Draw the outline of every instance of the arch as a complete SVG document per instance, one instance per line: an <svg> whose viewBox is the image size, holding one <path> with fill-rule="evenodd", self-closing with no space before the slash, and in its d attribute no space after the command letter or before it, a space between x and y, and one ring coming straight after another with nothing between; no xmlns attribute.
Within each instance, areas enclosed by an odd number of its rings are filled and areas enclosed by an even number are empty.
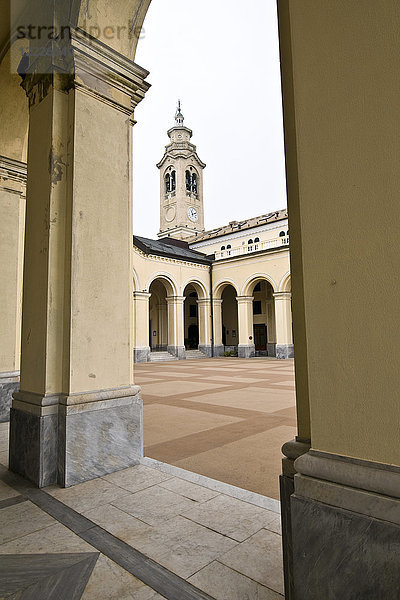
<svg viewBox="0 0 400 600"><path fill-rule="evenodd" d="M150 287L152 283L156 280L161 280L165 287L169 296L178 296L178 286L176 282L172 276L168 273L164 272L158 272L153 274L152 274L146 284L146 291L149 292Z"/></svg>
<svg viewBox="0 0 400 600"><path fill-rule="evenodd" d="M273 292L277 291L277 285L273 278L268 275L264 273L258 273L250 276L246 281L243 286L241 291L241 295L246 296L250 296L252 291L252 285L256 283L259 280L265 280L269 282L272 287Z"/></svg>
<svg viewBox="0 0 400 600"><path fill-rule="evenodd" d="M287 292L291 291L291 273L287 272L282 278L279 284L279 286L278 291L283 292Z"/></svg>
<svg viewBox="0 0 400 600"><path fill-rule="evenodd" d="M215 284L213 292L213 295L215 299L221 299L222 293L226 287L226 286L231 285L235 290L237 295L239 295L239 290L237 284L233 281L229 279L225 279Z"/></svg>
<svg viewBox="0 0 400 600"><path fill-rule="evenodd" d="M141 291L140 287L140 283L139 278L135 269L134 268L132 269L133 281L134 291Z"/></svg>
<svg viewBox="0 0 400 600"><path fill-rule="evenodd" d="M183 283L181 290L181 294L183 297L185 289L190 285L191 285L193 286L197 294L199 299L203 299L207 297L208 293L204 283L199 280L191 278L190 278Z"/></svg>

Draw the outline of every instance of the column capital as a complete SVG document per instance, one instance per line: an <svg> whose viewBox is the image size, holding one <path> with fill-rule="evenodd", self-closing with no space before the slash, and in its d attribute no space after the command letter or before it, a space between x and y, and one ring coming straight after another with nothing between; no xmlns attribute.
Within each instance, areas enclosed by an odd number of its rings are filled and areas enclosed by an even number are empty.
<svg viewBox="0 0 400 600"><path fill-rule="evenodd" d="M203 298L201 299L197 299L197 304L200 306L210 306L211 304L211 298Z"/></svg>
<svg viewBox="0 0 400 600"><path fill-rule="evenodd" d="M222 297L221 299L213 298L213 304L217 306L220 305L222 305L223 301Z"/></svg>
<svg viewBox="0 0 400 600"><path fill-rule="evenodd" d="M236 299L239 305L240 304L249 304L253 302L254 298L253 296L237 296Z"/></svg>
<svg viewBox="0 0 400 600"><path fill-rule="evenodd" d="M136 299L148 300L151 296L151 293L139 291L134 291L133 293L133 297Z"/></svg>
<svg viewBox="0 0 400 600"><path fill-rule="evenodd" d="M35 57L26 54L20 64L19 71L22 78L22 86L25 90L31 106L39 103L47 94L52 87L65 92L73 88L78 89L130 115L141 100L151 85L145 80L149 72L132 61L98 40L75 28L66 28L62 36L56 39L50 40L37 49Z"/></svg>
<svg viewBox="0 0 400 600"><path fill-rule="evenodd" d="M291 299L291 292L275 292L274 294L273 292L273 297L278 300L280 299L284 300L285 299Z"/></svg>
<svg viewBox="0 0 400 600"><path fill-rule="evenodd" d="M166 299L167 303L170 304L179 304L184 302L186 298L185 296L167 296Z"/></svg>

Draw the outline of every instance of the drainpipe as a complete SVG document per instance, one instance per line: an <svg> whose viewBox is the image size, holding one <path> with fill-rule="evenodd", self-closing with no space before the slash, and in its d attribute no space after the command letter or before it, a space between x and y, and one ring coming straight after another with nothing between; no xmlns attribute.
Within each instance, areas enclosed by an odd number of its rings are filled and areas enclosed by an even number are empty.
<svg viewBox="0 0 400 600"><path fill-rule="evenodd" d="M211 311L211 357L214 357L214 319L213 300L213 276L212 271L213 267L213 263L211 263L210 266L210 289Z"/></svg>

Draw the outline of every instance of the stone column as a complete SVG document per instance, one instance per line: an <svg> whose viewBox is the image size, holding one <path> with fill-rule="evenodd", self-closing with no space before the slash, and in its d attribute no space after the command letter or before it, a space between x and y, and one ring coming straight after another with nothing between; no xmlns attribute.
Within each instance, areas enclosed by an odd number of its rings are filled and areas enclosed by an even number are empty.
<svg viewBox="0 0 400 600"><path fill-rule="evenodd" d="M23 83L30 102L30 117L22 333L21 376L20 391L14 394L10 430L10 468L41 486L57 483L67 486L136 464L142 456L142 409L138 386L133 384L133 343L131 193L131 147L132 111L149 86L143 80L149 73L113 50L77 31L71 31L71 39L49 43L49 51L36 59L32 55Z"/></svg>
<svg viewBox="0 0 400 600"><path fill-rule="evenodd" d="M238 321L239 335L238 356L241 358L249 358L255 355L255 348L253 336L253 296L237 296L238 308Z"/></svg>
<svg viewBox="0 0 400 600"><path fill-rule="evenodd" d="M158 347L162 350L166 350L168 345L168 321L167 302L161 302L157 305L158 313Z"/></svg>
<svg viewBox="0 0 400 600"><path fill-rule="evenodd" d="M170 296L166 298L168 309L168 346L167 348L168 352L180 359L185 359L184 330L184 306L185 296Z"/></svg>
<svg viewBox="0 0 400 600"><path fill-rule="evenodd" d="M213 356L212 355L211 336L211 300L212 299L208 298L203 299L197 299L198 309L199 335L199 350L209 357Z"/></svg>
<svg viewBox="0 0 400 600"><path fill-rule="evenodd" d="M222 342L222 325L223 327L222 318L222 306L223 300L214 298L213 301L214 338L214 356L221 356L224 351L224 346Z"/></svg>
<svg viewBox="0 0 400 600"><path fill-rule="evenodd" d="M294 352L292 330L291 295L291 292L278 292L273 294L275 306L275 320L276 342L276 358L281 359L294 358Z"/></svg>
<svg viewBox="0 0 400 600"><path fill-rule="evenodd" d="M133 291L134 305L134 362L148 362L150 359L149 334L149 301L151 294L145 292Z"/></svg>
<svg viewBox="0 0 400 600"><path fill-rule="evenodd" d="M1 294L0 317L0 422L9 421L12 393L19 388L21 315L22 289L23 249L25 216L26 164L0 155L0 283L2 290Z"/></svg>

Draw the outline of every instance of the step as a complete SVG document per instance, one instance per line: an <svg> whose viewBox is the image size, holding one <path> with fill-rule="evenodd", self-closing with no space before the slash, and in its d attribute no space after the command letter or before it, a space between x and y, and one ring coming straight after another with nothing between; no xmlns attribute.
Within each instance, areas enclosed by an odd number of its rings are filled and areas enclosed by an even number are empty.
<svg viewBox="0 0 400 600"><path fill-rule="evenodd" d="M150 352L150 362L158 362L169 361L178 360L178 358L177 357L172 355L166 351L158 351L154 352Z"/></svg>
<svg viewBox="0 0 400 600"><path fill-rule="evenodd" d="M186 350L185 354L185 358L188 359L204 359L208 357L205 354L198 350Z"/></svg>

